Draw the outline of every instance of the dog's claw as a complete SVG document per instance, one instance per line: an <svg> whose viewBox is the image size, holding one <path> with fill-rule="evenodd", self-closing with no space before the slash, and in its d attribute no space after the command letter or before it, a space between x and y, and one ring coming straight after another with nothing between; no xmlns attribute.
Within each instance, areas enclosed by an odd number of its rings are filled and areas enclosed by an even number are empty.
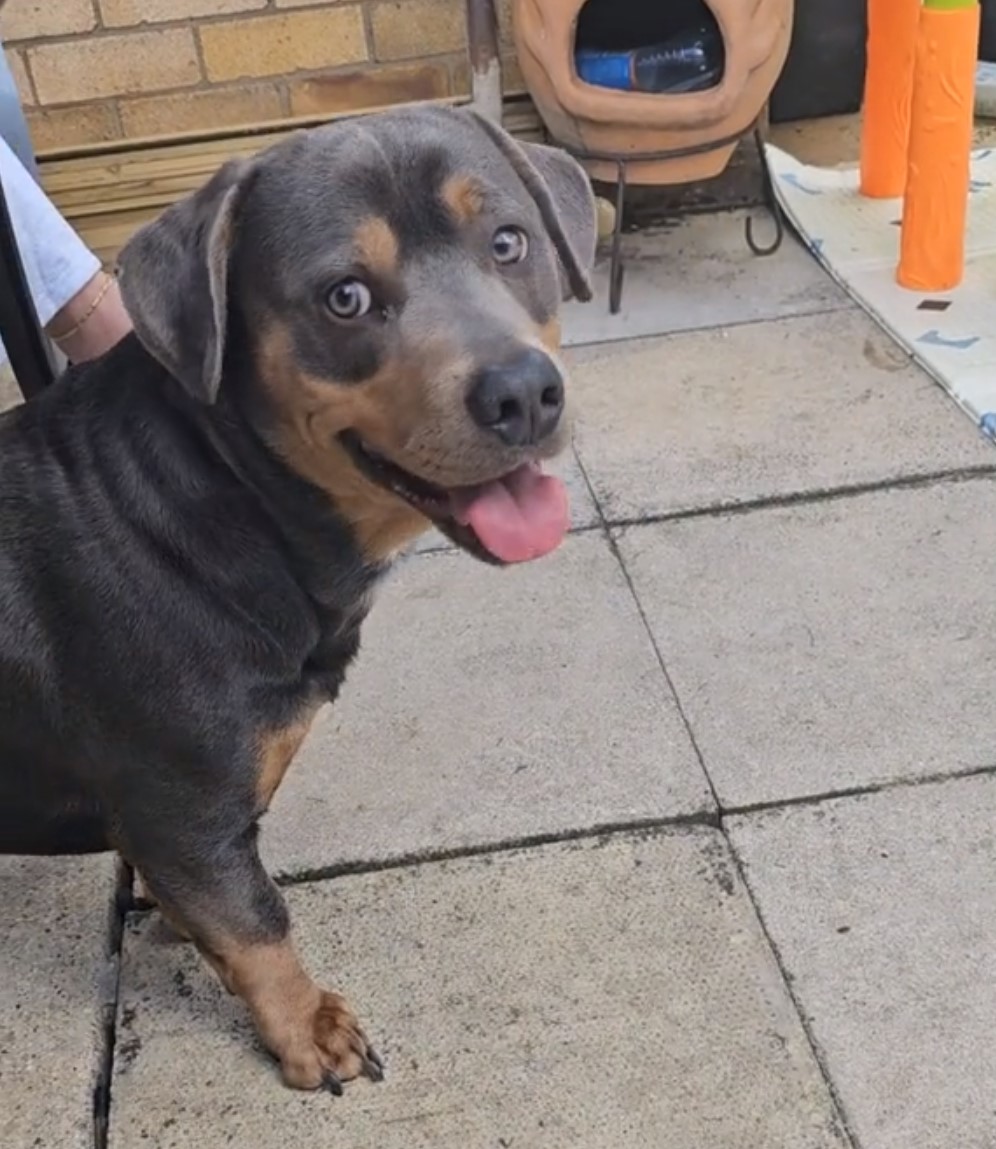
<svg viewBox="0 0 996 1149"><path fill-rule="evenodd" d="M337 1074L331 1070L326 1070L323 1083L325 1088L336 1097L341 1097L344 1093L343 1083Z"/></svg>
<svg viewBox="0 0 996 1149"><path fill-rule="evenodd" d="M375 1050L368 1048L363 1060L363 1067L365 1075L373 1082L379 1082L383 1081L385 1074L385 1069L383 1060Z"/></svg>

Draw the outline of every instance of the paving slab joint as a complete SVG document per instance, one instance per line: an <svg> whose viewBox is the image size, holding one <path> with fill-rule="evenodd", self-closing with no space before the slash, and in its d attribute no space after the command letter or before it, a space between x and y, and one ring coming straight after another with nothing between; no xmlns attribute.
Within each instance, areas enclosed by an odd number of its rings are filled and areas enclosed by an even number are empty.
<svg viewBox="0 0 996 1149"><path fill-rule="evenodd" d="M505 853L568 842L596 842L601 844L618 835L652 835L690 827L720 828L719 816L713 808L673 816L623 820L573 829L528 835L445 849L429 849L387 858L339 862L324 866L296 869L288 872L277 871L272 874L274 882L282 888L332 880L342 877L407 868L412 866L438 863Z"/></svg>
<svg viewBox="0 0 996 1149"><path fill-rule="evenodd" d="M606 519L596 499L596 507L602 522L605 539L620 569L661 672L673 699L681 721L707 784L712 801L714 818L717 825L721 814L721 805L717 789L706 765L704 756L671 675L666 664L665 659L627 566L612 526ZM587 483L589 478L581 466Z"/></svg>
<svg viewBox="0 0 996 1149"><path fill-rule="evenodd" d="M576 444L572 439L571 449L579 471L592 501L598 520L590 529L600 529L604 532L607 528L608 522L603 506L583 460L577 448Z"/></svg>
<svg viewBox="0 0 996 1149"><path fill-rule="evenodd" d="M747 869L737 851L725 825L721 821L721 829L741 882L761 931L776 963L787 994L797 1014L819 1070L828 1091L838 1124L835 1132L850 1149L864 1149L854 1130L852 1122L829 1070L825 1053L817 1039L793 984L793 980L780 951L769 929L749 879Z"/></svg>
<svg viewBox="0 0 996 1149"><path fill-rule="evenodd" d="M943 784L996 774L996 764L990 763L950 771L929 773L908 777L900 777L824 791L763 800L755 802L727 805L719 804L718 821L721 827L725 828L727 819L765 813L769 811L800 807L810 807L841 799L867 796L885 792Z"/></svg>
<svg viewBox="0 0 996 1149"><path fill-rule="evenodd" d="M996 477L996 461L911 475L901 475L846 485L797 491L736 501L717 502L679 510L650 513L636 517L622 517L604 520L609 530L617 532L633 527L749 514L761 511L853 499L885 491L930 488L947 484L993 481ZM596 507L602 512L596 499Z"/></svg>

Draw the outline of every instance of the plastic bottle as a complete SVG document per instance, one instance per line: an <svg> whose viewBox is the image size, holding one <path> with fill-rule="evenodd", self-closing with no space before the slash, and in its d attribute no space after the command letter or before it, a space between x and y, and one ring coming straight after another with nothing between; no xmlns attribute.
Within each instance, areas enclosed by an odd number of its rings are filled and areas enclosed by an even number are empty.
<svg viewBox="0 0 996 1149"><path fill-rule="evenodd" d="M724 62L724 48L722 38L715 26L701 26L684 30L659 43L624 51L578 48L575 54L576 71L581 80L592 85L620 90L672 94L698 91L714 87L722 77Z"/></svg>

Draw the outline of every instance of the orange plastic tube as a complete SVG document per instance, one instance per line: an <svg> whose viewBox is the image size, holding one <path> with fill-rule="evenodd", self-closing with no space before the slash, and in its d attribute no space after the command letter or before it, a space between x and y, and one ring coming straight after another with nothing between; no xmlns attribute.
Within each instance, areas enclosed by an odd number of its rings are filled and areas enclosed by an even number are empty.
<svg viewBox="0 0 996 1149"><path fill-rule="evenodd" d="M890 198L903 196L907 173L907 151L916 46L921 10L921 0L868 0L867 17L867 61L864 91L860 157L860 192L867 197Z"/></svg>
<svg viewBox="0 0 996 1149"><path fill-rule="evenodd" d="M909 156L897 280L901 286L918 291L937 292L951 290L961 282L964 272L965 246L973 123L975 75L980 23L980 7L976 0L926 0L921 14L910 121Z"/></svg>

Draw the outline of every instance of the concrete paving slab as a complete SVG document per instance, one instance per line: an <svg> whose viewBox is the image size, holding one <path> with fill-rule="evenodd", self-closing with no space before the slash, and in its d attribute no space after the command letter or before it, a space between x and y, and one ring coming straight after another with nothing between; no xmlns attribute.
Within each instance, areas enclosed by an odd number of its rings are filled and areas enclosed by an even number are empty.
<svg viewBox="0 0 996 1149"><path fill-rule="evenodd" d="M103 1001L111 1001L108 955L114 888L114 864L109 856L77 859L0 858L0 971L0 1145L8 1149L91 1149L93 1130L93 1090L101 1064Z"/></svg>
<svg viewBox="0 0 996 1149"><path fill-rule="evenodd" d="M368 619L362 650L340 700L314 730L279 793L263 828L263 855L276 872L293 873L350 862L381 860L640 820L691 815L712 808L707 784L619 565L601 534L574 535L548 560L499 571L456 553L415 556L397 572Z"/></svg>
<svg viewBox="0 0 996 1149"><path fill-rule="evenodd" d="M240 1006L217 987L186 947L156 946L146 925L127 936L110 1149L219 1149L223 1146L345 1145L358 1149L618 1149L622 1145L677 1149L839 1149L846 1144L818 1067L719 833L705 828L644 838L612 837L358 876L291 889L288 894L304 956L318 978L338 984L357 1006L389 1064L385 1084L353 1083L343 1099L287 1092L255 1048Z"/></svg>
<svg viewBox="0 0 996 1149"><path fill-rule="evenodd" d="M571 530L588 529L600 523L600 517L589 487L573 449L568 451L562 456L544 466L548 472L562 477L568 490L571 516ZM448 539L440 532L433 529L419 539L413 549L416 554L446 549L454 549Z"/></svg>
<svg viewBox="0 0 996 1149"><path fill-rule="evenodd" d="M990 721L996 660L990 624L996 573L996 479L982 479L915 489L897 489L826 502L628 529L621 540L621 551L720 800L726 809L994 764L996 757Z"/></svg>
<svg viewBox="0 0 996 1149"><path fill-rule="evenodd" d="M745 862L747 878L813 1032L857 1143L868 1149L989 1149L996 1143L996 1114L993 1103L993 1020L996 1015L996 849L994 842L996 780L985 777L901 789L729 821L733 842Z"/></svg>
<svg viewBox="0 0 996 1149"><path fill-rule="evenodd" d="M855 306L808 252L791 234L776 254L765 259L752 255L744 240L745 213L738 211L685 217L664 228L623 235L623 247L626 254L626 275L621 312L613 317L608 310L609 259L607 246L602 248L593 278L596 299L586 304L572 302L564 308L564 345L581 345L804 314Z"/></svg>
<svg viewBox="0 0 996 1149"><path fill-rule="evenodd" d="M708 331L573 353L570 357L578 413L576 448L604 512L612 520L630 520L698 508L883 480L972 465L996 465L996 454L948 397L861 312L842 312Z"/></svg>

